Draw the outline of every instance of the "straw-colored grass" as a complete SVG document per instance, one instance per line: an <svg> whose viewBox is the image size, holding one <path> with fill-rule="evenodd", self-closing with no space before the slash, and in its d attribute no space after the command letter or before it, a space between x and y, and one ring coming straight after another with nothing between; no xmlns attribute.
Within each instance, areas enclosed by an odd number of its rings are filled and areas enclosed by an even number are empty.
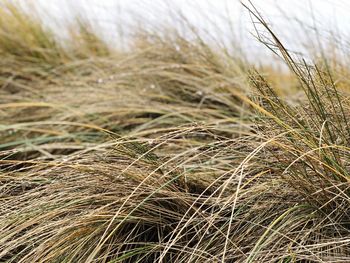
<svg viewBox="0 0 350 263"><path fill-rule="evenodd" d="M175 31L158 33L140 32L127 50L115 50L103 41L88 23L78 19L76 30L71 26L69 43L63 44L54 33L13 4L4 4L0 10L0 204L0 262L350 262L350 212L349 155L350 151L349 96L347 92L347 72L344 65L330 65L325 58L312 65L295 60L253 6L246 9L270 35L271 42L265 44L283 57L291 73L279 72L270 67L256 69L244 59L243 54L234 54L206 43L203 39L188 40Z"/></svg>

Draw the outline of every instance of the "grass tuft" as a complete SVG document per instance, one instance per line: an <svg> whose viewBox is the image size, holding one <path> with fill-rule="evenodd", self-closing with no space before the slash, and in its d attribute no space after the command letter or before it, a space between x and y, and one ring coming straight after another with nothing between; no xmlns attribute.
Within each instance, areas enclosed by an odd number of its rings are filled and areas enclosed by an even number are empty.
<svg viewBox="0 0 350 263"><path fill-rule="evenodd" d="M258 68L242 56L208 42L198 36L193 39L184 38L176 29L163 32L137 31L127 50L117 50L104 41L89 22L78 18L64 43L37 19L16 5L6 1L0 9L0 161L0 262L350 262L350 222L349 148L349 99L346 78L348 72L343 63L324 56L313 63L297 58L285 47L271 27L253 5L245 6L255 23L258 40L283 59L290 71L282 72L267 64Z"/></svg>

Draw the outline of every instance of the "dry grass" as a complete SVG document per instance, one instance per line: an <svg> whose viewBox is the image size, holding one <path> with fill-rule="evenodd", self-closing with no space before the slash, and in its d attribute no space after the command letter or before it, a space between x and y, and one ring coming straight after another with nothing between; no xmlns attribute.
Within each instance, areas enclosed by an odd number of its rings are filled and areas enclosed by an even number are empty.
<svg viewBox="0 0 350 263"><path fill-rule="evenodd" d="M344 65L330 65L325 58L312 65L295 60L278 39L254 7L247 7L251 14L270 35L274 45L265 43L284 58L292 73L280 73L268 67L256 70L246 62L242 54L231 55L227 50L213 47L201 39L189 41L176 32L158 34L150 32L138 33L128 51L112 49L96 34L88 23L79 20L70 32L70 44L62 45L55 35L34 18L10 3L0 8L0 142L0 262L346 262L350 262L349 159L349 97L347 93L347 71ZM303 94L291 100L285 97L298 92Z"/></svg>

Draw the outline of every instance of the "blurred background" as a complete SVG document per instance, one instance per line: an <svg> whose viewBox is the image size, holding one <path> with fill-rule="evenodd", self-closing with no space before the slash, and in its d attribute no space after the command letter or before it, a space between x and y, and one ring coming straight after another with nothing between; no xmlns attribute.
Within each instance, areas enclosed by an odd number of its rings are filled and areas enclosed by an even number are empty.
<svg viewBox="0 0 350 263"><path fill-rule="evenodd" d="M46 25L52 28L64 37L66 30L76 17L81 17L90 21L91 25L108 43L122 47L127 47L132 34L139 30L160 30L165 27L176 27L184 36L189 38L194 36L188 32L189 28L194 28L198 34L209 42L220 43L231 49L238 48L242 49L250 59L255 60L258 54L260 63L270 57L271 53L256 40L259 29L254 27L254 18L250 17L249 12L242 4L249 4L249 1L229 0L218 0L214 1L204 0L191 1L185 0L79 0L72 1L64 0L40 0L34 1L16 0L31 12L39 15ZM318 44L328 45L338 43L342 49L348 48L347 33L350 29L349 2L342 0L308 0L304 1L274 0L261 1L253 0L251 2L266 20L290 51L308 56L309 50L314 50L315 39L318 39Z"/></svg>

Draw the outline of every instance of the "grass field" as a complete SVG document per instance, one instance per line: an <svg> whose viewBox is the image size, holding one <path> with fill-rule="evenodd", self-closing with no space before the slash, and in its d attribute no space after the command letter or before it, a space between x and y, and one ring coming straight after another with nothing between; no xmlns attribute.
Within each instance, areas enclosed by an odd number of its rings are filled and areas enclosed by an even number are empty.
<svg viewBox="0 0 350 263"><path fill-rule="evenodd" d="M258 21L257 38L283 59L290 71L279 71L268 61L262 66L257 66L247 60L244 54L207 43L192 28L193 39L184 38L176 29L165 31L136 31L128 49L117 49L106 43L86 21L80 19L69 29L69 35L63 42L35 16L28 14L12 3L1 4L0 16L0 262L252 262L350 262L350 117L349 74L346 54L340 55L320 49L310 63L290 53L253 5L246 8L254 21Z"/></svg>

